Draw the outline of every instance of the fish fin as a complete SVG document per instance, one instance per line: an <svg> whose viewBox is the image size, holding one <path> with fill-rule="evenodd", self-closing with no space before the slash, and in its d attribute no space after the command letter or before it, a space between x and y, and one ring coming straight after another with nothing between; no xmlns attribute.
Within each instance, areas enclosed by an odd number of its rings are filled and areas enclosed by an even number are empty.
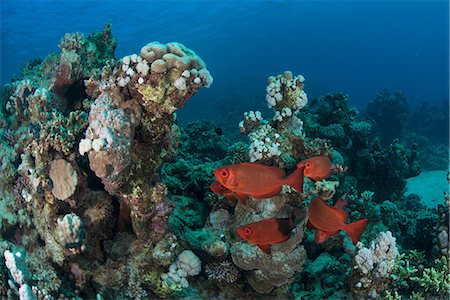
<svg viewBox="0 0 450 300"><path fill-rule="evenodd" d="M271 253L270 248L270 244L257 244L257 245L261 250L262 251L268 254L270 254Z"/></svg>
<svg viewBox="0 0 450 300"><path fill-rule="evenodd" d="M246 194L238 193L236 192L235 194L237 199L243 203L244 205L246 204L248 199L248 195Z"/></svg>
<svg viewBox="0 0 450 300"><path fill-rule="evenodd" d="M288 239L289 239L292 228L293 228L291 218L286 218L288 219L278 219L278 228L281 233Z"/></svg>
<svg viewBox="0 0 450 300"><path fill-rule="evenodd" d="M317 230L315 236L314 235L314 240L316 243L320 243L324 242L328 239L329 235L325 232L320 230Z"/></svg>
<svg viewBox="0 0 450 300"><path fill-rule="evenodd" d="M348 194L347 192L344 197L344 199L341 198L343 197L339 197L334 206L337 210L338 209L342 210L344 206L348 204L347 196Z"/></svg>
<svg viewBox="0 0 450 300"><path fill-rule="evenodd" d="M317 229L314 239L316 243L320 243L324 242L330 237L335 235L339 233L339 229L338 231L330 232L319 230Z"/></svg>
<svg viewBox="0 0 450 300"><path fill-rule="evenodd" d="M359 239L360 235L362 234L365 229L368 222L368 219L362 219L357 221L356 221L346 225L345 231L346 231L351 240L352 240L353 244L356 244Z"/></svg>
<svg viewBox="0 0 450 300"><path fill-rule="evenodd" d="M290 186L299 192L303 192L303 185L304 171L304 167L299 167L301 168L298 168L293 172L286 178L285 177L284 184L285 184Z"/></svg>
<svg viewBox="0 0 450 300"><path fill-rule="evenodd" d="M314 229L314 227L308 219L306 226L307 229L309 230Z"/></svg>
<svg viewBox="0 0 450 300"><path fill-rule="evenodd" d="M253 194L252 196L255 198L269 198L273 197L277 195L281 192L282 187L280 185L280 188L276 190L269 193L263 194Z"/></svg>
<svg viewBox="0 0 450 300"><path fill-rule="evenodd" d="M211 183L210 188L211 191L217 194L220 194L220 190L221 191L223 186L217 181L213 181L215 182Z"/></svg>
<svg viewBox="0 0 450 300"><path fill-rule="evenodd" d="M278 167L274 166L268 166L263 164L251 162L244 162L239 164L239 165L243 166L247 166L252 168L255 170L261 169L268 170L275 173L276 174L281 178L285 178L285 174L284 170Z"/></svg>
<svg viewBox="0 0 450 300"><path fill-rule="evenodd" d="M255 167L253 166L260 165L254 162L243 162L238 165L245 166L250 166Z"/></svg>

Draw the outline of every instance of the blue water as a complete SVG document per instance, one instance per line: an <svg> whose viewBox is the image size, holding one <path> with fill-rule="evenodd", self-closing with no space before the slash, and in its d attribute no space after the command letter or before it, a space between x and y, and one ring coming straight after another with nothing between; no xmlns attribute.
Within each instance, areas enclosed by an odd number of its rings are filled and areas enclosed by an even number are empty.
<svg viewBox="0 0 450 300"><path fill-rule="evenodd" d="M448 1L228 1L37 1L1 0L1 84L8 82L13 74L18 74L20 65L36 57L44 57L52 51L56 51L59 40L65 33L78 31L86 34L102 29L105 22L112 21L113 31L119 41L116 56L121 57L130 53L137 53L143 45L154 40L163 42L178 41L195 50L206 62L215 80L211 88L202 91L194 97L185 110L186 115L191 118L204 116L198 114L198 108L227 109L231 111L237 106L240 115L244 109L254 108L255 103L264 104L266 78L288 69L304 75L306 79L306 90L310 98L329 92L344 92L350 95L351 104L362 107L375 96L377 92L385 87L404 91L413 107L424 101L437 102L448 100L449 84L449 72Z"/></svg>

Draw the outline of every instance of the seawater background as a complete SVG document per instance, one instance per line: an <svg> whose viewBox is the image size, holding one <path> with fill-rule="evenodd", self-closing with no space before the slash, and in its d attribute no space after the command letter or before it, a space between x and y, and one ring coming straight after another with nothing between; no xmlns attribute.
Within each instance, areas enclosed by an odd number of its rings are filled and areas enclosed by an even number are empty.
<svg viewBox="0 0 450 300"><path fill-rule="evenodd" d="M449 86L448 59L449 46L448 25L448 1L161 1L35 1L1 0L1 84L9 82L13 74L18 74L20 65L36 57L43 57L58 49L57 44L64 33L78 31L86 34L102 29L106 22L113 22L113 31L119 41L116 57L138 52L148 42L156 40L162 42L179 41L197 52L206 62L215 80L211 88L200 91L180 113L180 120L209 119L211 113L217 118L235 120L246 110L265 107L264 95L267 77L289 69L306 77L306 90L310 99L329 92L342 92L350 94L350 104L363 108L384 87L405 92L412 108L424 101L437 103L448 99Z"/></svg>

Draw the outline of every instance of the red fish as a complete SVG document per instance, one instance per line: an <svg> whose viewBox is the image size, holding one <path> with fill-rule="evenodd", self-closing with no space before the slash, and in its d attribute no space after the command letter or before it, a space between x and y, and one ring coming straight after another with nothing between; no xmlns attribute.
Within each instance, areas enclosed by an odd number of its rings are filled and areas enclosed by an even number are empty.
<svg viewBox="0 0 450 300"><path fill-rule="evenodd" d="M218 182L227 189L235 193L239 200L245 203L248 195L250 195L256 198L269 198L279 194L283 185L288 185L300 192L302 192L303 180L303 171L301 168L294 171L290 176L286 177L284 172L281 168L254 163L240 163L242 164L231 165L219 168L214 170L214 174Z"/></svg>
<svg viewBox="0 0 450 300"><path fill-rule="evenodd" d="M297 164L297 168L304 168L304 176L316 181L321 180L327 178L331 175L331 171L332 165L329 157L325 156L314 156L302 161Z"/></svg>
<svg viewBox="0 0 450 300"><path fill-rule="evenodd" d="M212 191L217 194L222 195L223 195L227 198L228 202L232 203L236 201L234 200L238 200L238 199L235 193L234 193L222 185L217 181L214 181L210 186L211 191Z"/></svg>
<svg viewBox="0 0 450 300"><path fill-rule="evenodd" d="M356 244L360 236L365 229L369 219L363 219L347 224L348 214L342 207L347 203L341 199L336 202L335 207L328 205L321 197L317 196L311 200L308 212L308 221L311 226L317 229L315 240L318 243L324 242L328 237L338 234L340 230L346 231L353 243Z"/></svg>
<svg viewBox="0 0 450 300"><path fill-rule="evenodd" d="M262 251L266 253L270 253L270 245L274 244L278 244L287 241L290 237L291 231L294 227L296 217L295 216L295 212L293 212L290 218L273 218L267 219L241 226L236 229L237 233L245 240L258 246Z"/></svg>
<svg viewBox="0 0 450 300"><path fill-rule="evenodd" d="M334 206L335 208L339 210L343 210L343 207L348 204L348 200L347 199L348 193L346 193L344 197L344 199L343 199L340 197L339 197Z"/></svg>

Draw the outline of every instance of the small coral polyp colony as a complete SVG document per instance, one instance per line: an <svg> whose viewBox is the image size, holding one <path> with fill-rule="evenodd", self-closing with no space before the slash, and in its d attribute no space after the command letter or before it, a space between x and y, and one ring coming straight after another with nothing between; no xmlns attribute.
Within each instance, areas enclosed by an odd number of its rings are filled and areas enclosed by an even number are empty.
<svg viewBox="0 0 450 300"><path fill-rule="evenodd" d="M441 204L439 211L423 210L414 198L401 199L405 174L417 173L416 155L397 144L384 149L378 144L368 145L369 123L356 120L356 112L348 108L345 97L340 94L324 96L308 104L304 77L288 71L268 78L266 102L275 113L266 120L260 111L246 112L238 129L249 138L249 143L232 141L209 123L199 122L179 128L174 113L202 88L212 85L212 78L204 62L194 51L179 43L150 42L137 53L116 60L114 53L117 43L108 24L103 31L86 36L78 33L65 35L60 43L60 51L25 65L21 75L3 88L0 122L0 150L2 157L0 168L0 296L9 299L122 299L193 298L251 299L263 295L272 299L281 299L289 294L302 299L332 298L343 299L352 295L356 299L398 299L402 295L416 299L448 296L448 208ZM406 203L380 200L366 188L375 182L386 182L386 177L397 184L381 190L393 201L400 199ZM412 235L433 241L431 246L415 250ZM371 177L374 172L383 173L383 179L376 181ZM374 171L366 175L364 167ZM392 168L383 172L385 164Z"/></svg>

